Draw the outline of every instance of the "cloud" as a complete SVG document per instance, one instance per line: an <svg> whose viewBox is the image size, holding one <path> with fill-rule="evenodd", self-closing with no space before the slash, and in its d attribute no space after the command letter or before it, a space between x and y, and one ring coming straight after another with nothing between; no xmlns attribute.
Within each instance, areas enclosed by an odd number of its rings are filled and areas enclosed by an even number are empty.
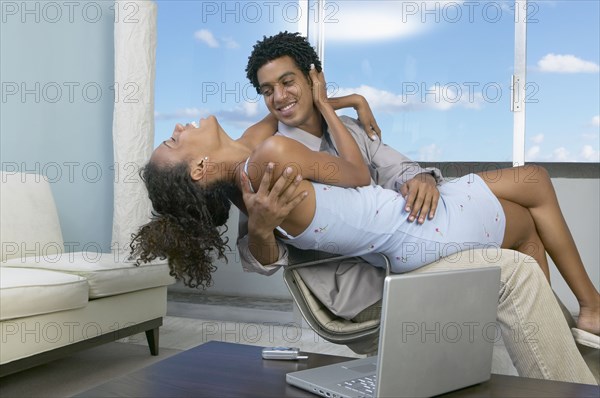
<svg viewBox="0 0 600 398"><path fill-rule="evenodd" d="M255 123L260 112L264 111L260 106L260 101L245 101L229 109L224 109L212 111L207 109L199 108L184 108L169 112L155 112L155 120L174 120L181 123L186 123L191 120L195 120L213 114L221 121L233 123L237 125L243 125L247 128L251 123Z"/></svg>
<svg viewBox="0 0 600 398"><path fill-rule="evenodd" d="M442 149L434 143L429 145L424 146L419 149L419 159L422 161L434 161L440 159L442 154Z"/></svg>
<svg viewBox="0 0 600 398"><path fill-rule="evenodd" d="M584 145L581 151L580 156L584 161L595 162L600 162L600 152L599 150L595 150L591 145Z"/></svg>
<svg viewBox="0 0 600 398"><path fill-rule="evenodd" d="M252 102L248 101L245 101L234 107L229 109L223 109L215 111L214 114L222 125L227 125L240 130L238 131L231 131L233 137L237 133L241 133L262 118L268 112L262 105L261 101ZM229 133L230 131L226 128Z"/></svg>
<svg viewBox="0 0 600 398"><path fill-rule="evenodd" d="M473 21L473 6L477 7L476 3L459 0L409 1L370 0L367 8L363 5L367 2L353 1L347 1L329 2L322 17L326 38L330 41L354 43L358 42L381 41L392 39L404 39L425 33L432 30L436 25L456 23L463 20ZM493 12L506 13L511 16L514 12L510 4L502 2L495 2L491 3L497 9L489 13L491 18ZM487 21L485 14L483 18Z"/></svg>
<svg viewBox="0 0 600 398"><path fill-rule="evenodd" d="M550 53L546 55L538 61L537 65L540 72L559 73L596 73L600 71L600 66L594 62L582 60L573 55L563 55Z"/></svg>
<svg viewBox="0 0 600 398"><path fill-rule="evenodd" d="M590 141L598 141L600 136L600 132L596 131L597 132L583 133L582 132L581 137L583 140Z"/></svg>
<svg viewBox="0 0 600 398"><path fill-rule="evenodd" d="M399 94L365 85L354 88L340 88L332 94L336 96L341 96L356 93L363 95L368 101L373 111L395 112L406 110L419 110L432 109L444 111L457 107L476 109L480 109L484 101L483 97L478 93L470 92L468 87L463 87L457 84L435 85L427 87L424 83L408 83L403 86L404 93Z"/></svg>
<svg viewBox="0 0 600 398"><path fill-rule="evenodd" d="M235 137L237 133L241 133L250 126L254 124L268 113L268 112L262 101L242 101L231 107L226 109L206 110L198 110L202 113L197 117L205 117L211 114L214 115L225 128L228 133L231 133L232 137ZM167 114L172 116L176 116L187 112L178 111ZM238 128L238 132L234 130ZM233 128L230 131L229 127Z"/></svg>
<svg viewBox="0 0 600 398"><path fill-rule="evenodd" d="M154 112L155 120L176 120L182 123L186 123L189 121L186 119L196 120L202 117L207 117L210 113L207 109L195 108L184 108L170 112Z"/></svg>
<svg viewBox="0 0 600 398"><path fill-rule="evenodd" d="M544 134L542 134L540 133L530 138L531 141L535 144L540 144L543 142L544 138Z"/></svg>
<svg viewBox="0 0 600 398"><path fill-rule="evenodd" d="M257 115L259 110L259 103L258 101L252 102L245 101L242 105L242 107L244 114L248 116L252 116L252 117Z"/></svg>
<svg viewBox="0 0 600 398"><path fill-rule="evenodd" d="M364 7L364 2L348 2L331 3L336 7L330 7L323 17L325 33L328 40L337 42L380 41L389 39L410 37L421 33L427 30L427 24L421 22L421 14L422 10L418 3L412 2L386 1L369 1L369 7ZM437 1L435 6L439 7L441 1Z"/></svg>
<svg viewBox="0 0 600 398"><path fill-rule="evenodd" d="M197 31L194 33L194 38L197 40L206 44L210 47L212 48L216 48L220 46L218 41L210 31L206 29L202 29Z"/></svg>
<svg viewBox="0 0 600 398"><path fill-rule="evenodd" d="M526 156L526 159L529 161L533 161L537 160L541 150L540 146L536 145L528 149Z"/></svg>
<svg viewBox="0 0 600 398"><path fill-rule="evenodd" d="M335 96L342 96L357 93L363 95L368 101L373 110L392 111L399 110L408 107L408 103L401 96L391 92L377 89L367 85L362 85L356 88L340 88L335 92Z"/></svg>
<svg viewBox="0 0 600 398"><path fill-rule="evenodd" d="M596 127L600 127L600 115L597 115L593 117L591 122L592 126Z"/></svg>
<svg viewBox="0 0 600 398"><path fill-rule="evenodd" d="M239 44L231 37L226 37L219 39L215 38L212 32L206 29L202 29L194 32L194 37L196 40L205 44L212 48L219 48L223 44L226 48L231 49L239 48Z"/></svg>
<svg viewBox="0 0 600 398"><path fill-rule="evenodd" d="M559 162L600 162L600 152L598 149L594 149L594 146L586 144L581 147L578 154L574 154L566 148L561 146L554 149L551 154L542 151L542 147L538 145L531 146L527 151L526 156L527 161Z"/></svg>
<svg viewBox="0 0 600 398"><path fill-rule="evenodd" d="M554 149L552 156L553 161L559 162L563 162L571 160L570 159L570 153L566 148L562 147L557 147L559 148Z"/></svg>
<svg viewBox="0 0 600 398"><path fill-rule="evenodd" d="M227 48L234 49L234 48L238 48L241 46L232 38L228 37L226 38L222 38L222 40Z"/></svg>

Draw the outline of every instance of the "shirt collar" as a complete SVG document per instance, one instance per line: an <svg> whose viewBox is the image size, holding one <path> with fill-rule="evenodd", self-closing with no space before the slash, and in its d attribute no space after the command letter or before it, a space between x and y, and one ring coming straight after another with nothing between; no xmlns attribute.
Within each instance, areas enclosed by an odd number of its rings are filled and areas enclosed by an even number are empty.
<svg viewBox="0 0 600 398"><path fill-rule="evenodd" d="M293 139L300 142L310 149L314 151L320 151L323 140L323 137L317 137L299 128L295 127L288 126L278 121L278 133L282 135Z"/></svg>

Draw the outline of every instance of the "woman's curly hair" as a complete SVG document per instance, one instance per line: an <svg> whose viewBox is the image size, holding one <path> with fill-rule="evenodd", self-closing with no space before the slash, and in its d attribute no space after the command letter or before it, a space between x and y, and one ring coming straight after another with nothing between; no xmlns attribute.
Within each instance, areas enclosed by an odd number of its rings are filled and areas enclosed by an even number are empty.
<svg viewBox="0 0 600 398"><path fill-rule="evenodd" d="M192 180L186 163L173 166L159 166L150 162L140 170L140 175L146 186L153 208L151 221L141 227L137 233L132 235L131 256L137 259L135 263L149 262L157 258L163 259L168 258L170 274L190 287L209 287L213 279L211 274L217 269L213 262L216 258L226 258L227 239L222 236L227 231L221 231L219 227L223 226L227 221L231 204L229 200L231 193L236 189L232 183L220 181L205 187L200 186Z"/></svg>
<svg viewBox="0 0 600 398"><path fill-rule="evenodd" d="M314 64L317 72L321 72L321 63L315 50L310 44L306 38L297 33L292 33L285 31L270 37L263 36L263 40L258 42L253 46L253 50L248 59L248 63L245 71L247 77L260 95L260 87L257 76L258 70L267 63L284 56L289 56L293 59L297 66L305 75L308 79L311 64Z"/></svg>

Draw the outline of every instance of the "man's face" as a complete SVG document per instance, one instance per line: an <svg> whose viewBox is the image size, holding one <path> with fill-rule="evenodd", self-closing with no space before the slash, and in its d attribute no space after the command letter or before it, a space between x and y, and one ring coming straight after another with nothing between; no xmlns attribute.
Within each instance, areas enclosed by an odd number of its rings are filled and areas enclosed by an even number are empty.
<svg viewBox="0 0 600 398"><path fill-rule="evenodd" d="M292 58L288 56L283 56L267 63L258 70L257 77L265 103L270 112L281 122L289 126L297 127L314 134L320 134L320 118L313 105L312 92L308 79L296 65Z"/></svg>

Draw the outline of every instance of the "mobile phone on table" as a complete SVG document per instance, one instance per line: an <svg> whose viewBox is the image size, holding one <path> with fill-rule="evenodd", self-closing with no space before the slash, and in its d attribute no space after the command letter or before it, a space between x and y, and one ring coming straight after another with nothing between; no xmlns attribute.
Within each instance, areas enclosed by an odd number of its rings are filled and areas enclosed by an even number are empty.
<svg viewBox="0 0 600 398"><path fill-rule="evenodd" d="M262 358L264 359L287 360L291 360L306 359L309 357L305 355L300 355L300 350L296 347L287 347L279 346L277 347L267 347L263 348L262 353Z"/></svg>

